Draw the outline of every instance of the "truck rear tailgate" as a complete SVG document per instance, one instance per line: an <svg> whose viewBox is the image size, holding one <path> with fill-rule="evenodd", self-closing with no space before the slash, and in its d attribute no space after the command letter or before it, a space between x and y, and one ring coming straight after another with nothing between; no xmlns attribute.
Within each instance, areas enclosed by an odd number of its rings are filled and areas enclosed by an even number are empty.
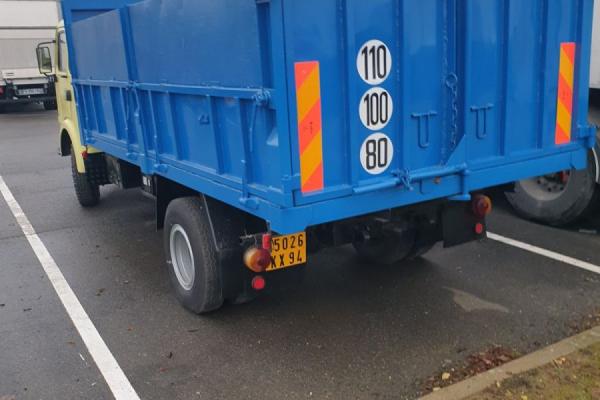
<svg viewBox="0 0 600 400"><path fill-rule="evenodd" d="M288 63L289 104L297 104L298 111L290 113L292 129L297 129L299 139L291 153L300 155L294 161L294 169L309 185L296 193L296 204L317 202L330 196L331 192L352 190L355 194L395 186L401 191L425 177L442 184L439 178L445 175L485 170L489 180L480 184L486 186L517 178L503 175L500 167L530 159L541 159L585 145L591 131L587 127L587 77L591 1L524 1L514 2L442 1L436 0L410 1L344 2L343 8L334 2L308 0L300 3L285 2L286 40ZM322 164L323 184L310 188L316 153ZM318 102L312 86L317 73L320 77ZM533 175L538 172L523 165L521 176ZM323 127L320 135L311 131L314 126ZM320 154L313 149L322 141ZM321 107L321 120L314 115Z"/></svg>

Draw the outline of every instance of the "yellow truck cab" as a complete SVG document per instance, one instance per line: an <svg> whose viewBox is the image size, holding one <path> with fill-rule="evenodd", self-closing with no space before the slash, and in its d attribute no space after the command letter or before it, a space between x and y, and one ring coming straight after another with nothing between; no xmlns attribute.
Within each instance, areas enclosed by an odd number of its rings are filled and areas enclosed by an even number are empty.
<svg viewBox="0 0 600 400"><path fill-rule="evenodd" d="M56 98L58 109L59 135L59 155L64 156L70 156L74 184L77 197L82 206L89 207L96 205L99 200L99 184L88 178L90 166L86 159L91 155L99 152L88 146L82 146L78 120L76 100L74 95L69 67L69 61L64 22L61 21L56 30L54 50L42 44L37 49L38 66L41 72L47 75L55 75ZM56 66L52 66L52 59L56 60ZM50 57L53 50L55 57Z"/></svg>

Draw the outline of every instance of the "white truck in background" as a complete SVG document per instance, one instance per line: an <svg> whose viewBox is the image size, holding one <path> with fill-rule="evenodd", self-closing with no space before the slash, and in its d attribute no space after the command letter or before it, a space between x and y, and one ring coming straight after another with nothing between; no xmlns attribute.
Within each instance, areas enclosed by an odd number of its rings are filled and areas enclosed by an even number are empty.
<svg viewBox="0 0 600 400"><path fill-rule="evenodd" d="M594 89L600 89L600 1L597 0L595 3L594 16L593 36L592 49L591 70L590 79L590 87Z"/></svg>
<svg viewBox="0 0 600 400"><path fill-rule="evenodd" d="M37 65L36 50L39 43L53 41L59 18L58 4L56 0L0 0L0 112L7 104L22 103L43 103L46 109L56 109L54 82L52 77L41 74Z"/></svg>

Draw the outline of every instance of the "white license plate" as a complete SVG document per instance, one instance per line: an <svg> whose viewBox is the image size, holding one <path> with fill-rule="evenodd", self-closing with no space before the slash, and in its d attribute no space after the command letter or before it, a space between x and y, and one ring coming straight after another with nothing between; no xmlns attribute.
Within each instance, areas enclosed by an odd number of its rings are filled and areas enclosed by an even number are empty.
<svg viewBox="0 0 600 400"><path fill-rule="evenodd" d="M17 91L18 96L35 95L45 94L45 89L41 88L33 88L29 89L21 89Z"/></svg>

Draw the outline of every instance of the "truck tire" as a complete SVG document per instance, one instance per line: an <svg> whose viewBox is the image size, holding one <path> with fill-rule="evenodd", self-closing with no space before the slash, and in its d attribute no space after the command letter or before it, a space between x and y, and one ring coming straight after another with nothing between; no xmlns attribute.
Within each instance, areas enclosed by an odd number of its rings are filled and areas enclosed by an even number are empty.
<svg viewBox="0 0 600 400"><path fill-rule="evenodd" d="M87 208L97 206L100 200L100 192L99 185L90 183L88 179L87 174L78 172L76 163L75 152L71 146L71 165L72 175L76 196L81 206Z"/></svg>
<svg viewBox="0 0 600 400"><path fill-rule="evenodd" d="M57 102L55 101L44 101L43 104L45 110L56 110L57 108Z"/></svg>
<svg viewBox="0 0 600 400"><path fill-rule="evenodd" d="M515 183L513 191L506 193L506 197L516 212L523 218L554 226L564 226L572 224L585 217L595 210L598 204L600 192L596 179L598 170L596 155L590 150L588 157L588 168L580 171L574 170L525 180ZM597 145L595 149L597 155L599 150Z"/></svg>
<svg viewBox="0 0 600 400"><path fill-rule="evenodd" d="M421 243L415 242L415 243L410 251L410 252L406 258L409 260L413 260L419 258L423 256L427 253L434 247L437 242L427 242Z"/></svg>
<svg viewBox="0 0 600 400"><path fill-rule="evenodd" d="M208 215L203 203L200 197L186 197L173 200L168 206L165 219L164 232L164 247L169 276L177 298L184 307L197 314L203 314L220 308L224 303L221 273L221 268L217 251L213 243Z"/></svg>
<svg viewBox="0 0 600 400"><path fill-rule="evenodd" d="M381 236L372 238L355 240L353 245L359 256L365 262L376 264L391 265L402 261L408 258L415 244L415 235L413 230L400 233L386 232Z"/></svg>

